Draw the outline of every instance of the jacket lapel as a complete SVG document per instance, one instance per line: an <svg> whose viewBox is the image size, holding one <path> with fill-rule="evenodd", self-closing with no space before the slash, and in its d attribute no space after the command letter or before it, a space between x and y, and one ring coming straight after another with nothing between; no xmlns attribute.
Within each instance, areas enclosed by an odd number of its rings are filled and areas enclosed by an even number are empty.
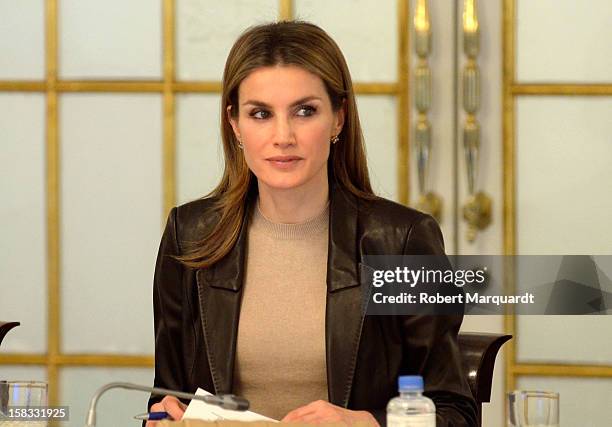
<svg viewBox="0 0 612 427"><path fill-rule="evenodd" d="M326 355L329 402L347 408L351 390L365 312L362 307L362 292L360 286L358 268L360 257L358 248L357 225L358 202L355 197L332 187L330 193L330 216L327 282L328 290L326 312Z"/></svg>
<svg viewBox="0 0 612 427"><path fill-rule="evenodd" d="M207 355L216 394L223 393L231 393L232 389L238 327L244 271L248 222L248 212L237 241L233 248L224 258L208 269L201 269L196 272L201 320L204 333Z"/></svg>

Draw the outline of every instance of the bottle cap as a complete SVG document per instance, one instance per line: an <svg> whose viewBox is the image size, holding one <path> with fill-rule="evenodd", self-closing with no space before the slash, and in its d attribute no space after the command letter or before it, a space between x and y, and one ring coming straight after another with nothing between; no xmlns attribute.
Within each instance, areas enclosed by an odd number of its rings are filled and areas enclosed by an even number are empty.
<svg viewBox="0 0 612 427"><path fill-rule="evenodd" d="M400 391L423 391L424 387L423 384L423 380L422 376L400 376L398 379L398 387Z"/></svg>

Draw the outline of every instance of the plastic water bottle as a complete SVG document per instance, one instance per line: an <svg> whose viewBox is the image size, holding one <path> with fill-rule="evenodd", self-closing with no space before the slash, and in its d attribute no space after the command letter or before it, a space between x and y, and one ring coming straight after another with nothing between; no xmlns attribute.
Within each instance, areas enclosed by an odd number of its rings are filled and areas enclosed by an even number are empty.
<svg viewBox="0 0 612 427"><path fill-rule="evenodd" d="M423 378L420 376L400 376L398 379L399 396L390 400L387 406L387 427L435 427L436 423L436 410L433 401L422 394L424 389L423 384Z"/></svg>

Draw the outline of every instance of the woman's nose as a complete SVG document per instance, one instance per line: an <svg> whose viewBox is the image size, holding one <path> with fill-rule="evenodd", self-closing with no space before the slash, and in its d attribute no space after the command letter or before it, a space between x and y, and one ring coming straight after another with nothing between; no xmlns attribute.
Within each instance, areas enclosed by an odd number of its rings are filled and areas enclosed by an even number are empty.
<svg viewBox="0 0 612 427"><path fill-rule="evenodd" d="M281 146L293 145L295 142L295 138L292 127L291 123L288 117L282 117L278 116L275 123L274 146Z"/></svg>

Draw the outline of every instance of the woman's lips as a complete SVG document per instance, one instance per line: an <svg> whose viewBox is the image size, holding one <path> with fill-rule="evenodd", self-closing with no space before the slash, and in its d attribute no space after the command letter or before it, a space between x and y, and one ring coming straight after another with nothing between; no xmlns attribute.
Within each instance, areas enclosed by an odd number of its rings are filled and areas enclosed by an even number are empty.
<svg viewBox="0 0 612 427"><path fill-rule="evenodd" d="M276 168L281 169L289 169L294 167L299 161L304 160L300 157L296 156L275 156L266 159L270 164Z"/></svg>

